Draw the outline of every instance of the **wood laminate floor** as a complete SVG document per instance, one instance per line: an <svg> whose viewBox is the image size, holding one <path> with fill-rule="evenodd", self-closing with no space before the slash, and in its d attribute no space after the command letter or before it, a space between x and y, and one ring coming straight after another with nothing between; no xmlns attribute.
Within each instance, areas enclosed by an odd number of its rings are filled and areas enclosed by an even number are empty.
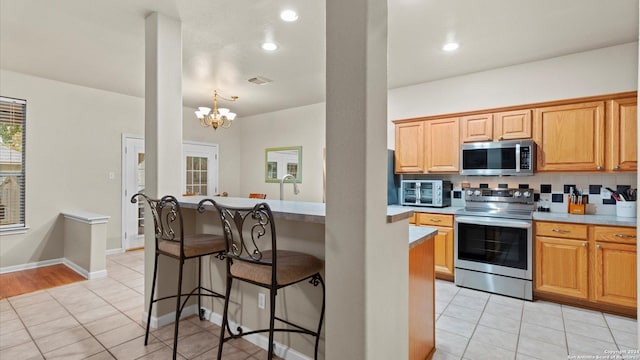
<svg viewBox="0 0 640 360"><path fill-rule="evenodd" d="M60 264L45 267L8 273L0 275L0 299L41 290L69 284L75 282L85 280L85 278L64 265Z"/></svg>

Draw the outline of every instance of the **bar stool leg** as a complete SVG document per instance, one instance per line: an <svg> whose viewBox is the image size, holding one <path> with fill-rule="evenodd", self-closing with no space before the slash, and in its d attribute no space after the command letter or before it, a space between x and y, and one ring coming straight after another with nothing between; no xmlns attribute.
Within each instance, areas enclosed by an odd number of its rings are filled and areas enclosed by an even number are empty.
<svg viewBox="0 0 640 360"><path fill-rule="evenodd" d="M269 339L268 356L268 360L273 360L274 342L274 330L275 312L276 298L277 290L272 287L270 290L270 316Z"/></svg>
<svg viewBox="0 0 640 360"><path fill-rule="evenodd" d="M174 337L173 358L175 360L177 357L177 343L179 328L180 312L181 295L182 277L184 262L183 260L179 260L180 262L178 285L176 300L176 313L174 333Z"/></svg>
<svg viewBox="0 0 640 360"><path fill-rule="evenodd" d="M314 359L318 360L318 352L320 336L322 327L325 309L325 285L322 277L318 273L317 278L322 288L322 305L319 323L318 326L315 344L315 350L314 355L315 353Z"/></svg>
<svg viewBox="0 0 640 360"><path fill-rule="evenodd" d="M225 331L228 326L228 309L231 289L232 287L232 277L228 276L227 275L225 298L223 314L223 319L221 325L221 331L219 339L218 358L216 359L221 360L222 358L222 354L225 335ZM227 272L230 270L227 266Z"/></svg>
<svg viewBox="0 0 640 360"><path fill-rule="evenodd" d="M146 326L145 339L144 345L146 346L148 344L148 340L150 327L150 323L152 311L156 281L158 265L158 256L159 256L156 252L155 257L154 268L152 284L150 299L148 311L147 322Z"/></svg>
<svg viewBox="0 0 640 360"><path fill-rule="evenodd" d="M201 283L201 277L202 272L201 267L202 257L198 257L198 310L197 308L198 316L200 321L204 320L204 317L202 313L201 295L201 288L202 290Z"/></svg>

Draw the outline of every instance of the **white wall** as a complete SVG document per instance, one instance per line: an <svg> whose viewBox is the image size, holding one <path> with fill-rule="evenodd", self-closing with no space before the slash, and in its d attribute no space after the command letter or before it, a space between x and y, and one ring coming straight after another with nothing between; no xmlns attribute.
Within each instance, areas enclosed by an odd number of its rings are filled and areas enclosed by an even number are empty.
<svg viewBox="0 0 640 360"><path fill-rule="evenodd" d="M274 147L297 146L302 146L302 181L299 195L293 195L293 186L285 183L284 194L284 200L313 201L318 202L322 201L322 163L323 157L322 153L325 145L325 104L321 103L248 117L237 120L242 130L242 155L239 165L242 169L240 183L241 193L237 196L246 196L253 192L267 194L267 199L279 199L279 183L265 183L265 149Z"/></svg>
<svg viewBox="0 0 640 360"><path fill-rule="evenodd" d="M534 62L507 67L406 87L390 90L388 109L389 120L401 119L523 104L637 90L638 43L636 42ZM393 150L395 141L393 123L389 122L388 133L388 147Z"/></svg>
<svg viewBox="0 0 640 360"><path fill-rule="evenodd" d="M26 221L29 229L26 234L0 236L0 268L54 259L63 257L63 239L61 211L85 210L110 216L107 231L107 249L121 248L121 133L142 135L144 131L144 99L75 85L0 69L0 95L27 99L26 188ZM220 144L219 178L220 188L233 194L239 194L239 142L240 130L236 128L215 131L201 128L193 113L193 109L184 108L183 137L187 140ZM114 173L114 180L109 179L109 171Z"/></svg>

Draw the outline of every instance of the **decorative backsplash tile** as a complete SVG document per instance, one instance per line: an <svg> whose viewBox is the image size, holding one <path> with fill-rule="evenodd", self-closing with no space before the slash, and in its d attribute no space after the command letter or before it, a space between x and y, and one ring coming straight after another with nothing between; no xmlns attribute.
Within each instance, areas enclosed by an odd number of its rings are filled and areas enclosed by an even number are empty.
<svg viewBox="0 0 640 360"><path fill-rule="evenodd" d="M452 181L454 191L460 191L462 182L468 182L472 188L480 187L493 188L498 188L500 184L507 184L509 188L534 188L534 201L547 200L552 212L567 213L567 202L552 202L552 195L562 195L565 185L576 185L573 187L590 195L586 212L592 214L615 215L616 211L615 200L610 198L605 198L600 195L600 188L607 187L617 190L619 185L623 187L637 188L636 173L618 173L614 174L594 173L585 174L565 173L537 173L533 176L521 177L477 176L447 175L406 175L405 179L442 179ZM460 198L456 198L454 192L451 206L464 206L464 193L460 193ZM542 192L543 188L549 192Z"/></svg>

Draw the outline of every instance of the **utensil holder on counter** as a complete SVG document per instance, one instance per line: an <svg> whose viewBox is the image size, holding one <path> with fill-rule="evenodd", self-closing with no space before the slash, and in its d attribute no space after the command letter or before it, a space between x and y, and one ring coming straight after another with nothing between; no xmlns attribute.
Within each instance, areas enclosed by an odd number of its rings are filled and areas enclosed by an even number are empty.
<svg viewBox="0 0 640 360"><path fill-rule="evenodd" d="M619 217L630 217L635 218L637 213L637 206L636 208L637 203L634 201L619 201L617 202L616 203L616 215Z"/></svg>
<svg viewBox="0 0 640 360"><path fill-rule="evenodd" d="M586 195L581 195L581 201L572 202L571 200L571 196L568 196L568 213L572 214L583 215L585 214L586 204L588 196Z"/></svg>

